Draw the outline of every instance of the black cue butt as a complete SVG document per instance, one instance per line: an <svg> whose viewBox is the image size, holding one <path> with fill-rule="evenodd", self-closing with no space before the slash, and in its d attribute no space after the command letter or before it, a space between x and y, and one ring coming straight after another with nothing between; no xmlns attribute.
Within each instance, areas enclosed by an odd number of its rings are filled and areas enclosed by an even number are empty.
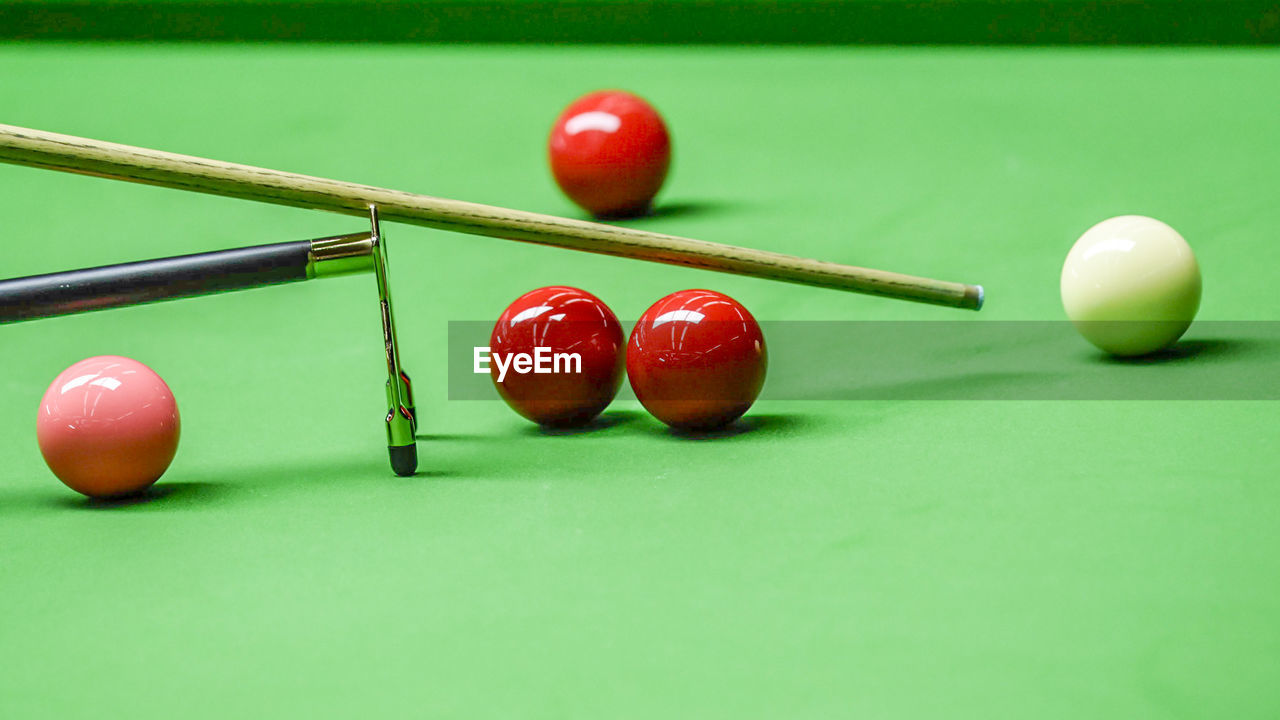
<svg viewBox="0 0 1280 720"><path fill-rule="evenodd" d="M0 323L55 316L297 281L306 279L311 241L304 240L136 262L0 281Z"/></svg>

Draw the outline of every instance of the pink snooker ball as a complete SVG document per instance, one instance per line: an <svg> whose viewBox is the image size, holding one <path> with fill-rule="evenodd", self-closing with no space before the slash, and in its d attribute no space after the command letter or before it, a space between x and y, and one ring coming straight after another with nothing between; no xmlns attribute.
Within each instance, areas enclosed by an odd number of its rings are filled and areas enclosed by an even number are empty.
<svg viewBox="0 0 1280 720"><path fill-rule="evenodd" d="M137 493L155 483L167 469L175 455L180 433L180 417L172 391L160 376L141 362L120 356L95 356L73 364L54 379L41 401L37 419L37 437L42 456L53 473L71 489L96 499Z"/></svg>

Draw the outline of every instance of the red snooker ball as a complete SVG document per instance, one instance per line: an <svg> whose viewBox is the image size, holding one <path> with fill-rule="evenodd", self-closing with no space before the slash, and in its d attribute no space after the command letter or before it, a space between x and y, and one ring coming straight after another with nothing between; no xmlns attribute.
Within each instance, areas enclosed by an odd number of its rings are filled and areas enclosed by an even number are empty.
<svg viewBox="0 0 1280 720"><path fill-rule="evenodd" d="M174 396L162 378L144 364L123 356L97 356L77 362L56 377L43 397L37 417L37 439L42 454L51 471L70 488L91 497L102 498L136 493L150 486L165 472L175 455L180 431L180 420Z"/></svg>
<svg viewBox="0 0 1280 720"><path fill-rule="evenodd" d="M767 355L763 334L756 320L740 303L725 295L712 291L695 289L674 293L658 301L645 312L632 330L626 353L626 366L630 384L643 406L659 420L678 430L705 431L724 427L746 413L758 395L766 377Z"/></svg>
<svg viewBox="0 0 1280 720"><path fill-rule="evenodd" d="M515 412L536 423L552 426L578 425L591 421L608 406L620 387L623 370L622 350L624 339L620 324L607 305L590 293L571 287L553 286L533 290L516 299L499 317L491 334L489 353L490 375L501 397Z"/></svg>
<svg viewBox="0 0 1280 720"><path fill-rule="evenodd" d="M573 202L597 217L619 217L639 215L648 211L668 172L671 154L670 139L664 122L655 109L641 98L623 91L610 90L593 92L580 98L567 107L554 124L549 141L549 156L552 173L558 185Z"/></svg>

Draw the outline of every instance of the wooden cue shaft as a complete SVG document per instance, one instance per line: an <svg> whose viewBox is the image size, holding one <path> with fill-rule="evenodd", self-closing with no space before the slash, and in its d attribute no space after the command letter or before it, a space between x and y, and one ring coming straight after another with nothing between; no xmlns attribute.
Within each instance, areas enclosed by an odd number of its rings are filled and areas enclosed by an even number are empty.
<svg viewBox="0 0 1280 720"><path fill-rule="evenodd" d="M627 228L482 205L206 159L0 124L0 162L58 170L178 189L366 217L370 203L378 206L382 219L439 229L618 256L959 308L980 309L983 298L982 287L820 261Z"/></svg>

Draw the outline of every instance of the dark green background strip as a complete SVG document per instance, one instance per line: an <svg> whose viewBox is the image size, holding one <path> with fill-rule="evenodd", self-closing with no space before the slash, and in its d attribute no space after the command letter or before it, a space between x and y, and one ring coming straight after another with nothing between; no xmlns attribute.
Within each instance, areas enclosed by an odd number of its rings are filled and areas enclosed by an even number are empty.
<svg viewBox="0 0 1280 720"><path fill-rule="evenodd" d="M1124 0L1108 2L1049 0L936 0L921 2L874 2L851 0L808 2L734 2L665 0L656 2L467 2L463 1L380 3L353 0L344 2L158 2L68 3L0 2L0 39L98 40L313 41L563 43L960 44L1270 44L1280 42L1280 4L1273 0Z"/></svg>

